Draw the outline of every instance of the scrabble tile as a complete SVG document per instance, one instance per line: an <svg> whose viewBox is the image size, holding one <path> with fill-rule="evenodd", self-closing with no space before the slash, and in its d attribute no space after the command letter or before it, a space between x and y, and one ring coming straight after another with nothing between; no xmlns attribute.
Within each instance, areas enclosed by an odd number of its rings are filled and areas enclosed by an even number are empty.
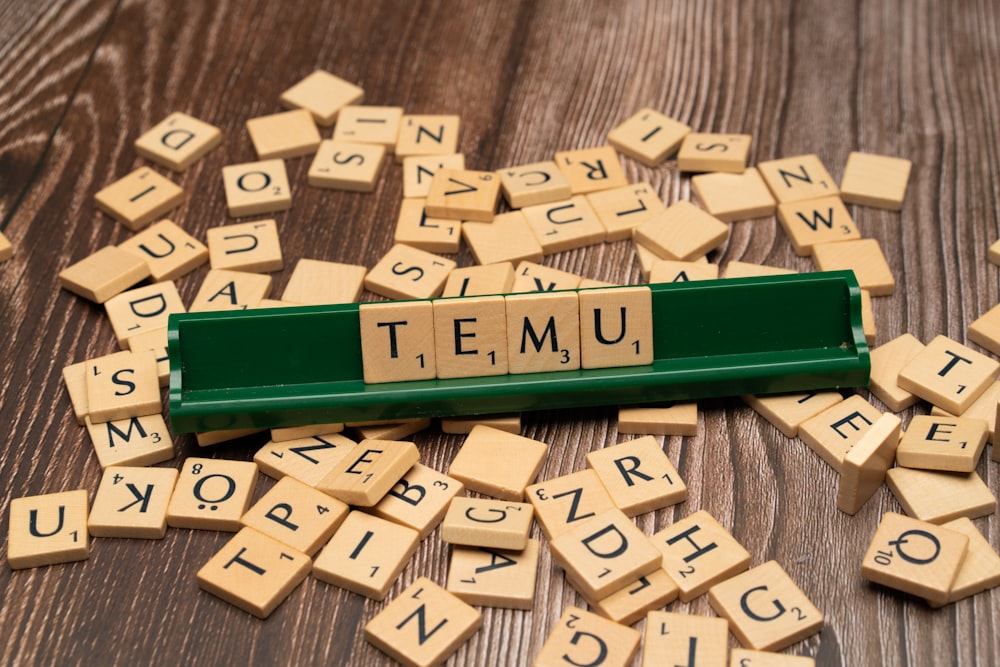
<svg viewBox="0 0 1000 667"><path fill-rule="evenodd" d="M905 333L900 336L871 350L870 392L894 412L900 412L916 403L919 399L916 395L899 387L897 381L900 370L909 364L925 346L911 334Z"/></svg>
<svg viewBox="0 0 1000 667"><path fill-rule="evenodd" d="M422 299L439 296L450 271L456 267L455 262L435 254L397 243L381 259L364 277L364 286L369 291L393 299Z"/></svg>
<svg viewBox="0 0 1000 667"><path fill-rule="evenodd" d="M662 567L680 588L679 598L684 602L689 602L706 592L714 585L748 569L751 555L730 534L725 528L706 511L700 510L653 535L650 539L653 544L662 554Z"/></svg>
<svg viewBox="0 0 1000 667"><path fill-rule="evenodd" d="M260 160L291 158L298 157L315 153L320 144L321 138L311 113L305 109L294 110L248 119L246 125L248 133Z"/></svg>
<svg viewBox="0 0 1000 667"><path fill-rule="evenodd" d="M911 166L910 160L899 158L851 151L846 165L840 189L843 200L848 203L857 204L896 211L901 210Z"/></svg>
<svg viewBox="0 0 1000 667"><path fill-rule="evenodd" d="M430 418L414 418L401 421L382 422L355 427L354 430L359 434L361 439L392 440L398 440L428 428L431 424Z"/></svg>
<svg viewBox="0 0 1000 667"><path fill-rule="evenodd" d="M165 536L167 527L166 516L169 501L178 477L177 469L168 468L113 466L104 470L88 519L89 533L96 537L107 537L161 539Z"/></svg>
<svg viewBox="0 0 1000 667"><path fill-rule="evenodd" d="M486 376L508 374L506 327L506 306L503 296L478 296L455 299L441 299L433 301L434 330L442 335L435 335L435 350L437 377L442 379L449 378Z"/></svg>
<svg viewBox="0 0 1000 667"><path fill-rule="evenodd" d="M132 231L138 231L180 205L184 199L184 191L172 181L147 167L141 167L96 193L95 202L97 208L115 219Z"/></svg>
<svg viewBox="0 0 1000 667"><path fill-rule="evenodd" d="M887 512L883 516L863 559L861 569L862 575L866 580L922 597L933 603L944 604L967 551L969 538L961 533L892 512Z"/></svg>
<svg viewBox="0 0 1000 667"><path fill-rule="evenodd" d="M197 443L199 447L206 447L225 442L230 442L234 440L262 432L267 429L259 428L247 428L245 429L224 429L200 432L195 433Z"/></svg>
<svg viewBox="0 0 1000 667"><path fill-rule="evenodd" d="M167 328L162 328L136 334L126 339L126 348L134 352L152 350L155 356L159 386L166 387L169 383L169 356L167 346Z"/></svg>
<svg viewBox="0 0 1000 667"><path fill-rule="evenodd" d="M515 277L514 265L510 262L455 268L449 275L442 293L442 297L492 295L508 293L512 287Z"/></svg>
<svg viewBox="0 0 1000 667"><path fill-rule="evenodd" d="M275 427L270 429L271 441L275 443L280 443L293 440L306 439L316 436L320 436L340 433L344 427L344 423L323 423L279 428Z"/></svg>
<svg viewBox="0 0 1000 667"><path fill-rule="evenodd" d="M953 473L897 467L887 471L886 481L894 496L908 515L924 521L939 524L964 516L972 519L992 514L996 507L996 498L990 489L976 473Z"/></svg>
<svg viewBox="0 0 1000 667"><path fill-rule="evenodd" d="M987 441L992 443L995 439L995 430L997 415L998 402L1000 402L1000 382L993 382L962 414L962 418L981 419L986 420L988 429ZM930 414L934 416L954 417L951 413L936 407L932 407ZM997 449L994 449L994 459L996 461Z"/></svg>
<svg viewBox="0 0 1000 667"><path fill-rule="evenodd" d="M698 426L697 402L657 405L649 405L633 407L620 407L618 411L618 432L624 434L677 436L692 436L697 434Z"/></svg>
<svg viewBox="0 0 1000 667"><path fill-rule="evenodd" d="M287 210L291 207L291 193L284 161L279 158L226 166L221 168L229 215L233 217L256 215Z"/></svg>
<svg viewBox="0 0 1000 667"><path fill-rule="evenodd" d="M364 382L371 383L432 379L436 377L433 307L430 301L410 301L359 305L359 314Z"/></svg>
<svg viewBox="0 0 1000 667"><path fill-rule="evenodd" d="M254 307L271 293L272 276L256 273L218 269L210 269L191 304L189 312L221 311L228 310L244 310Z"/></svg>
<svg viewBox="0 0 1000 667"><path fill-rule="evenodd" d="M940 525L941 527L967 536L969 540L967 552L948 594L947 603L954 602L1000 585L1000 557L971 520L964 517Z"/></svg>
<svg viewBox="0 0 1000 667"><path fill-rule="evenodd" d="M595 471L617 507L630 517L682 502L687 498L687 488L656 438L652 436L646 436L608 447L592 451L586 455L587 466Z"/></svg>
<svg viewBox="0 0 1000 667"><path fill-rule="evenodd" d="M403 198L426 198L435 173L439 170L446 169L465 170L465 159L463 154L454 153L445 155L421 155L403 158Z"/></svg>
<svg viewBox="0 0 1000 667"><path fill-rule="evenodd" d="M119 248L130 253L145 262L148 267L152 280L156 282L174 280L187 274L209 261L209 251L207 247L170 220L161 220L119 244Z"/></svg>
<svg viewBox="0 0 1000 667"><path fill-rule="evenodd" d="M334 433L278 442L272 440L259 449L253 459L263 473L275 479L280 479L287 475L311 486L319 484L334 467L355 449L356 443L341 435Z"/></svg>
<svg viewBox="0 0 1000 667"><path fill-rule="evenodd" d="M709 602L717 613L728 620L730 629L743 645L756 649L779 651L819 632L823 626L824 619L822 614L776 561L770 560L709 589Z"/></svg>
<svg viewBox="0 0 1000 667"><path fill-rule="evenodd" d="M360 103L364 94L363 89L323 70L317 70L312 73L281 94L280 100L283 107L292 109L303 108L311 112L316 123L321 126L326 127L333 125L340 110L346 106Z"/></svg>
<svg viewBox="0 0 1000 667"><path fill-rule="evenodd" d="M649 611L665 607L677 598L679 591L678 587L663 569L659 569L643 576L616 592L591 604L591 608L598 614L623 625L631 625L642 619Z"/></svg>
<svg viewBox="0 0 1000 667"><path fill-rule="evenodd" d="M482 265L510 262L515 264L524 261L539 262L543 256L543 250L522 211L518 210L496 215L492 223L462 222L462 234L476 261Z"/></svg>
<svg viewBox="0 0 1000 667"><path fill-rule="evenodd" d="M522 551L500 550L457 546L452 549L446 589L467 603L478 606L530 610L533 605L539 553L539 540L530 539Z"/></svg>
<svg viewBox="0 0 1000 667"><path fill-rule="evenodd" d="M542 442L482 425L473 428L451 463L448 474L464 483L467 489L496 498L512 501L521 501L524 497L525 488L535 480L548 452L548 446Z"/></svg>
<svg viewBox="0 0 1000 667"><path fill-rule="evenodd" d="M901 423L898 416L891 414L883 414L845 454L842 461L837 500L838 509L850 515L855 515L882 485L887 471L893 464L900 436Z"/></svg>
<svg viewBox="0 0 1000 667"><path fill-rule="evenodd" d="M151 351L131 352L125 351L89 360L85 369L87 386L88 420L95 424L116 420L161 413L161 403L155 356Z"/></svg>
<svg viewBox="0 0 1000 667"><path fill-rule="evenodd" d="M110 466L148 466L174 458L173 439L161 414L157 413L94 424L90 419L86 418L87 430L101 467L106 469Z"/></svg>
<svg viewBox="0 0 1000 667"><path fill-rule="evenodd" d="M286 476L280 480L240 518L241 524L252 528L309 556L313 556L330 538L346 517L349 510L347 505L291 477Z"/></svg>
<svg viewBox="0 0 1000 667"><path fill-rule="evenodd" d="M586 369L633 366L652 364L654 356L652 328L652 302L651 291L647 285L633 287L594 289L579 292L579 320L582 367Z"/></svg>
<svg viewBox="0 0 1000 667"><path fill-rule="evenodd" d="M561 290L576 289L583 278L575 274L528 261L521 261L515 269L515 279L510 291L514 293L534 293L549 292Z"/></svg>
<svg viewBox="0 0 1000 667"><path fill-rule="evenodd" d="M167 510L167 522L170 527L236 532L241 529L240 519L249 507L257 481L258 467L252 462L189 457L184 462Z"/></svg>
<svg viewBox="0 0 1000 667"><path fill-rule="evenodd" d="M388 150L393 150L397 141L403 113L403 107L349 105L340 109L332 137L334 141L381 145Z"/></svg>
<svg viewBox="0 0 1000 667"><path fill-rule="evenodd" d="M173 112L162 121L136 139L134 143L134 149L138 155L177 172L184 172L195 162L222 142L222 134L219 128L181 112Z"/></svg>
<svg viewBox="0 0 1000 667"><path fill-rule="evenodd" d="M86 368L87 361L69 365L63 368L62 376L72 407L74 415L78 425L84 425L86 416L88 411L87 398Z"/></svg>
<svg viewBox="0 0 1000 667"><path fill-rule="evenodd" d="M460 481L421 464L417 463L395 484L379 502L370 509L371 513L384 519L412 528L418 532L421 540L425 538L440 524L453 498L464 494L464 486Z"/></svg>
<svg viewBox="0 0 1000 667"><path fill-rule="evenodd" d="M429 156L452 155L457 152L460 118L456 115L403 115L395 150L396 161L400 162L407 157L416 156Z"/></svg>
<svg viewBox="0 0 1000 667"><path fill-rule="evenodd" d="M811 256L813 246L818 243L860 239L861 235L840 197L834 195L820 198L783 203L777 207L778 219L792 244L798 256Z"/></svg>
<svg viewBox="0 0 1000 667"><path fill-rule="evenodd" d="M357 301L360 296L367 268L362 266L302 258L298 261L282 294L282 300L296 304L309 305L348 303Z"/></svg>
<svg viewBox="0 0 1000 667"><path fill-rule="evenodd" d="M311 560L305 555L251 528L243 528L197 572L198 587L259 618L267 618L309 574Z"/></svg>
<svg viewBox="0 0 1000 667"><path fill-rule="evenodd" d="M984 448L988 433L988 425L985 420L960 417L946 418L929 415L918 415L913 417L899 444L895 457L898 464L905 467L966 473L974 471Z"/></svg>
<svg viewBox="0 0 1000 667"><path fill-rule="evenodd" d="M987 257L990 262L995 265L1000 265L1000 239L989 246L988 251Z"/></svg>
<svg viewBox="0 0 1000 667"><path fill-rule="evenodd" d="M555 667L567 665L600 665L604 667L625 667L630 664L639 646L641 633L636 630L576 607L571 606L566 608L546 640L533 663L534 667Z"/></svg>
<svg viewBox="0 0 1000 667"><path fill-rule="evenodd" d="M748 405L786 436L792 438L797 437L800 424L823 411L843 401L841 393L834 391L760 396L747 395L742 397Z"/></svg>
<svg viewBox="0 0 1000 667"><path fill-rule="evenodd" d="M365 625L364 634L366 640L397 661L408 667L429 667L443 663L480 628L482 620L479 612L425 577L420 577Z"/></svg>
<svg viewBox="0 0 1000 667"><path fill-rule="evenodd" d="M997 305L972 322L967 329L967 339L977 344L996 355L1000 355L1000 305Z"/></svg>
<svg viewBox="0 0 1000 667"><path fill-rule="evenodd" d="M496 173L500 175L502 192L509 205L515 209L565 200L570 198L572 192L569 184L554 161L544 161L500 170Z"/></svg>
<svg viewBox="0 0 1000 667"><path fill-rule="evenodd" d="M492 223L500 190L500 180L494 172L446 169L438 169L432 179L425 203L425 209L431 217Z"/></svg>
<svg viewBox="0 0 1000 667"><path fill-rule="evenodd" d="M316 485L318 489L352 505L370 507L377 503L419 459L419 452L413 442L381 440L364 440L332 468L325 478Z"/></svg>
<svg viewBox="0 0 1000 667"><path fill-rule="evenodd" d="M228 270L267 273L281 270L284 266L276 222L272 219L209 228L206 233L211 268Z"/></svg>
<svg viewBox="0 0 1000 667"><path fill-rule="evenodd" d="M775 202L768 189L756 168L750 167L741 173L716 173L696 175L691 180L692 190L709 213L726 222L766 217L775 214Z"/></svg>
<svg viewBox="0 0 1000 667"><path fill-rule="evenodd" d="M606 234L605 228L588 202L587 197L580 194L570 199L524 207L522 211L529 224L545 255L604 242Z"/></svg>
<svg viewBox="0 0 1000 667"><path fill-rule="evenodd" d="M441 540L450 544L520 551L526 547L533 517L533 509L529 503L459 496L453 498L441 523Z"/></svg>
<svg viewBox="0 0 1000 667"><path fill-rule="evenodd" d="M642 667L657 667L661 665L726 665L729 651L728 626L726 619L689 614L658 611L651 611L647 615L642 657Z"/></svg>
<svg viewBox="0 0 1000 667"><path fill-rule="evenodd" d="M312 573L318 579L372 599L383 600L419 544L419 535L415 530L360 511L351 511L314 561Z"/></svg>
<svg viewBox="0 0 1000 667"><path fill-rule="evenodd" d="M629 185L615 149L609 145L599 147L579 149L559 152L555 153L555 162L570 186L571 193L575 195L622 187Z"/></svg>
<svg viewBox="0 0 1000 667"><path fill-rule="evenodd" d="M455 253L459 251L461 239L461 222L442 218L429 217L426 211L424 199L411 198L402 200L394 237L394 242L403 244L434 253Z"/></svg>
<svg viewBox="0 0 1000 667"><path fill-rule="evenodd" d="M604 230L606 240L610 242L630 238L635 228L644 223L661 215L666 209L657 192L647 183L638 183L591 193L585 196L596 214Z"/></svg>
<svg viewBox="0 0 1000 667"><path fill-rule="evenodd" d="M796 271L784 268L738 261L731 261L727 263L724 278L736 278L759 277L781 275L788 275L797 273Z"/></svg>
<svg viewBox="0 0 1000 667"><path fill-rule="evenodd" d="M167 327L169 315L173 313L184 313L185 308L174 282L165 281L126 291L106 301L104 305L119 345L124 349L128 338L143 333Z"/></svg>
<svg viewBox="0 0 1000 667"><path fill-rule="evenodd" d="M588 468L526 487L526 497L534 507L536 517L545 533L550 540L562 535L575 526L578 522L615 508L613 501L594 470Z"/></svg>
<svg viewBox="0 0 1000 667"><path fill-rule="evenodd" d="M677 154L677 169L682 172L707 172L742 173L746 167L752 139L752 135L737 134L696 133L692 132L684 137Z"/></svg>
<svg viewBox="0 0 1000 667"><path fill-rule="evenodd" d="M659 215L635 228L634 235L637 242L645 246L662 258L687 261L695 259L718 247L727 239L730 226L684 200L674 203Z"/></svg>
<svg viewBox="0 0 1000 667"><path fill-rule="evenodd" d="M105 247L62 270L58 275L61 284L64 289L96 303L102 303L148 277L151 273L146 263L132 254L115 246Z"/></svg>
<svg viewBox="0 0 1000 667"><path fill-rule="evenodd" d="M858 239L844 241L813 244L813 259L820 271L853 270L860 287L868 290L873 297L890 295L894 292L895 280L878 241L874 239Z"/></svg>
<svg viewBox="0 0 1000 667"><path fill-rule="evenodd" d="M839 189L816 154L811 154L762 162L756 165L778 203L782 203L816 198L829 195L839 195Z"/></svg>
<svg viewBox="0 0 1000 667"><path fill-rule="evenodd" d="M799 438L839 474L845 453L854 446L883 414L859 395L853 395L799 424Z"/></svg>
<svg viewBox="0 0 1000 667"><path fill-rule="evenodd" d="M876 327L870 292L868 290L860 289L861 297L862 325L865 336L866 342L869 346L873 346L876 341Z"/></svg>
<svg viewBox="0 0 1000 667"><path fill-rule="evenodd" d="M308 182L312 187L367 193L374 191L385 152L385 147L375 144L350 143L325 139L319 146L308 172Z"/></svg>
<svg viewBox="0 0 1000 667"><path fill-rule="evenodd" d="M814 667L816 663L813 658L805 656L798 656L766 651L758 651L750 649L735 648L730 651L729 667Z"/></svg>
<svg viewBox="0 0 1000 667"><path fill-rule="evenodd" d="M923 399L954 414L962 414L996 379L1000 367L1000 363L957 342L940 335L935 338L900 370L897 383L902 388L909 391Z"/></svg>
<svg viewBox="0 0 1000 667"><path fill-rule="evenodd" d="M527 373L579 369L581 361L579 300L576 292L556 292L514 295L505 297L509 373Z"/></svg>
<svg viewBox="0 0 1000 667"><path fill-rule="evenodd" d="M567 580L588 599L601 599L643 576L659 569L662 558L660 553L651 542L624 513L616 509L612 509L583 520L550 542L553 559L566 571Z"/></svg>
<svg viewBox="0 0 1000 667"><path fill-rule="evenodd" d="M13 255L13 247L9 239L0 231L0 263L9 260Z"/></svg>
<svg viewBox="0 0 1000 667"><path fill-rule="evenodd" d="M521 430L521 413L504 413L492 415L475 415L463 417L442 418L440 424L443 433L454 434L468 434L477 425L483 425L513 434L519 434Z"/></svg>
<svg viewBox="0 0 1000 667"><path fill-rule="evenodd" d="M663 283L686 282L719 279L719 268L718 264L686 261L665 260L654 258L650 268L650 272L647 282L654 283Z"/></svg>
<svg viewBox="0 0 1000 667"><path fill-rule="evenodd" d="M690 127L651 109L644 108L610 131L607 138L609 143L618 151L650 167L655 167L672 156L691 131Z"/></svg>
<svg viewBox="0 0 1000 667"><path fill-rule="evenodd" d="M88 512L88 492L84 489L11 499L9 509L9 531L7 537L7 554L8 566L13 570L84 560L89 557Z"/></svg>
<svg viewBox="0 0 1000 667"><path fill-rule="evenodd" d="M633 245L635 252L636 261L639 263L642 281L646 283L652 282L651 277L652 269L656 261L660 260L660 257L650 249L640 243L637 239L633 237Z"/></svg>

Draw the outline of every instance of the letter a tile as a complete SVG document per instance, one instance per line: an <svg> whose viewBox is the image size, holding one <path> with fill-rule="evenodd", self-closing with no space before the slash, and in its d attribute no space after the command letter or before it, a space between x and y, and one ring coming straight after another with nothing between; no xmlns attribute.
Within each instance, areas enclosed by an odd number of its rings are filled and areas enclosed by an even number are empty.
<svg viewBox="0 0 1000 667"><path fill-rule="evenodd" d="M603 667L625 667L630 664L640 643L641 635L638 631L579 608L570 606L565 610L545 642L534 663L534 667L562 667L566 665L599 665Z"/></svg>
<svg viewBox="0 0 1000 667"><path fill-rule="evenodd" d="M72 491L11 499L9 512L10 518L7 549L8 565L14 570L84 560L89 557L88 510L88 492L82 489Z"/></svg>
<svg viewBox="0 0 1000 667"><path fill-rule="evenodd" d="M497 550L486 548L456 547L452 549L448 573L447 589L471 605L529 610L533 605L538 565L539 540L528 540L525 548L519 551Z"/></svg>

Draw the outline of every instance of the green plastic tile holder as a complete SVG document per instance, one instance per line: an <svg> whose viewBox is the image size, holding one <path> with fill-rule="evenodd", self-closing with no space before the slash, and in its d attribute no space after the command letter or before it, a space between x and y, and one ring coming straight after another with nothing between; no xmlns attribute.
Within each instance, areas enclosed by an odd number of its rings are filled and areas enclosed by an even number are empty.
<svg viewBox="0 0 1000 667"><path fill-rule="evenodd" d="M748 394L764 394L861 386L869 383L870 361L862 326L860 289L852 271L649 285L652 295L654 361L651 365L468 378L369 384L363 382L358 304L179 314L169 317L170 419L175 433L224 429L280 427L319 423L501 413L560 408L654 403Z"/></svg>

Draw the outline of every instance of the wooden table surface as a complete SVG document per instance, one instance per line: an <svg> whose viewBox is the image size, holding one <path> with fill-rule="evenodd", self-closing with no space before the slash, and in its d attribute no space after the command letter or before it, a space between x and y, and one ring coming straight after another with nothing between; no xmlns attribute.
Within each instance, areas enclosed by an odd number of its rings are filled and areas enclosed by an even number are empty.
<svg viewBox="0 0 1000 667"><path fill-rule="evenodd" d="M188 197L171 219L202 240L207 228L229 223L219 168L256 159L243 121L280 110L279 93L318 67L363 86L368 104L402 106L407 112L461 114L460 148L470 169L493 169L551 158L555 151L603 144L609 130L641 107L653 107L700 130L753 134L750 162L816 152L839 183L850 150L905 156L914 163L902 214L851 206L862 235L880 240L898 285L893 295L873 301L880 344L908 331L925 342L940 333L964 342L967 324L998 302L997 270L985 257L1000 228L1000 8L996 2L880 1L554 2L270 2L0 1L0 227L16 246L16 257L0 266L0 509L4 555L11 498L82 488L94 495L101 471L85 430L76 425L60 374L63 366L117 350L104 309L59 288L60 269L132 233L94 208L94 192L145 163L133 150L134 138L173 111L182 110L223 128L224 144L176 178ZM854 518L836 510L837 475L800 441L786 438L737 399L703 401L698 436L665 438L665 449L690 488L687 502L636 519L649 534L700 508L713 513L752 554L754 564L777 559L827 618L822 632L788 649L827 664L995 665L1000 650L1000 591L981 594L935 612L919 601L863 582L859 562L882 513L901 509L885 486ZM231 536L224 533L171 529L163 541L93 539L89 561L21 571L0 567L0 664L386 664L387 658L362 640L362 625L384 606L308 578L267 621L260 621L197 589L195 573ZM277 214L286 269L274 275L274 295L280 295L297 258L373 264L390 248L401 192L400 169L387 164L373 195L313 189L305 184L310 157L287 160L295 200L290 211ZM530 664L564 607L583 604L543 547L533 611L483 609L484 625L450 664ZM616 410L526 413L522 434L551 445L540 479L581 469L586 451L617 443ZM711 261L742 260L811 271L811 260L798 257L774 218L738 223ZM631 242L621 241L552 255L545 264L611 282L641 282ZM653 169L622 159L629 180L651 182L666 203L691 198L690 177L680 175L673 160ZM390 599L421 574L445 582L448 551L435 532L423 543L390 594ZM251 459L263 436L202 450L185 434L176 438L175 468L188 455ZM463 440L434 427L415 436L425 463L444 470ZM987 451L977 470L995 494L1000 488L1000 470ZM178 280L181 296L190 304L208 266ZM996 549L1000 544L1000 520L995 515L975 521ZM705 596L669 610L713 615ZM920 405L903 413L904 421L929 409ZM454 259L467 266L473 259L465 248Z"/></svg>

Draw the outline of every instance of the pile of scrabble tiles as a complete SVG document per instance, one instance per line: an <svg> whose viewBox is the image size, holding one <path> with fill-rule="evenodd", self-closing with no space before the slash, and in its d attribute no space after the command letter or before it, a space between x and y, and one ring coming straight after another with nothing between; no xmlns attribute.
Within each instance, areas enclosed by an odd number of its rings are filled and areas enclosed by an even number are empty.
<svg viewBox="0 0 1000 667"><path fill-rule="evenodd" d="M641 110L609 133L607 146L560 152L551 161L484 172L466 170L458 145L459 117L405 115L402 108L363 106L361 88L319 70L283 93L281 103L290 110L246 122L260 161L222 168L230 216L255 216L288 209L293 201L283 159L315 154L307 179L312 187L370 193L390 152L401 165L404 191L393 246L373 268L299 257L281 299L270 299L271 273L285 268L276 221L263 219L211 228L204 244L164 217L184 200L183 190L151 167L142 167L97 193L95 204L136 234L65 268L59 276L64 288L104 306L122 352L69 365L63 375L77 421L86 426L104 474L91 506L87 489L12 500L8 560L13 569L87 559L90 536L162 539L168 527L235 532L235 536L198 573L199 586L253 615L266 618L308 575L379 602L380 610L364 629L368 641L406 665L441 663L480 628L480 607L531 609L543 543L591 611L566 607L536 659L536 664L628 664L642 643L643 664L745 664L818 633L824 618L777 561L760 563L707 511L695 509L655 535L643 535L632 518L686 501L687 489L657 436L696 434L697 405L621 408L617 431L640 437L587 453L587 468L553 479L537 480L548 445L520 435L520 415L442 419L443 431L468 435L446 472L424 466L410 437L431 421L312 425L274 430L252 462L190 457L174 467L153 467L174 457L173 439L162 417L161 387L167 383L166 320L170 313L358 301L364 290L391 299L486 295L607 285L540 264L547 254L630 238L647 283L719 278L721 270L705 256L727 240L731 222L776 214L798 255L811 255L819 270L853 269L866 293L865 333L876 340L869 298L893 293L894 281L877 241L861 238L844 202L900 210L910 167L906 160L852 152L839 188L814 154L747 165L751 136L699 133L652 110ZM873 349L872 394L890 410L885 413L861 396L827 392L744 399L787 437L800 439L840 474L839 509L852 515L886 481L908 516L886 513L860 566L863 577L943 605L1000 583L1000 559L970 520L994 511L996 500L973 470L995 429L1000 363L942 336L926 345L908 334ZM180 173L221 143L218 128L176 112L134 142L138 155ZM627 183L619 153L654 168L675 155L679 172L701 172L690 180L701 207L683 200L666 207L648 183ZM445 585L422 576L386 604L382 603L414 552L440 526L439 538L453 545ZM969 339L1000 355L1000 305L969 326ZM187 310L174 283L207 262L211 268ZM673 600L688 602L706 593L719 618L665 612ZM786 269L730 261L723 277L785 273ZM904 434L897 414L922 400L934 406L930 415L914 417ZM456 253L464 239L479 265L461 267L439 253ZM241 431L196 434L202 447L241 436ZM278 481L253 503L260 472ZM528 537L537 518L546 540ZM322 140L318 126L334 126L332 139ZM811 659L783 656L786 664L811 664ZM745 648L729 650L730 631ZM496 213L501 193L510 210ZM645 618L645 636L631 626Z"/></svg>

